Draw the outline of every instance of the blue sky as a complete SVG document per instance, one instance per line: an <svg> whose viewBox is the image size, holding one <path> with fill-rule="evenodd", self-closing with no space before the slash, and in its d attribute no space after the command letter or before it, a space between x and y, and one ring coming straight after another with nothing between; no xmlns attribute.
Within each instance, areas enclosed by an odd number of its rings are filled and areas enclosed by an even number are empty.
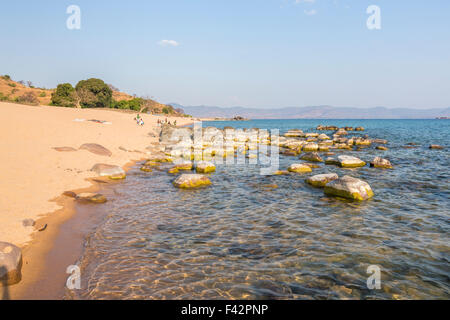
<svg viewBox="0 0 450 320"><path fill-rule="evenodd" d="M30 80L37 86L54 87L61 82L76 84L77 80L98 77L128 93L149 96L166 103L175 102L185 105L199 105L267 107L322 105L365 107L379 106L425 108L450 107L450 0L417 1L411 0L235 0L217 1L213 0L157 1L56 0L22 1L2 1L0 12L0 74L9 74L16 80ZM66 28L67 7L74 4L81 8L81 30L70 30ZM381 30L369 30L366 26L367 15L366 10L369 5L378 5L381 10Z"/></svg>

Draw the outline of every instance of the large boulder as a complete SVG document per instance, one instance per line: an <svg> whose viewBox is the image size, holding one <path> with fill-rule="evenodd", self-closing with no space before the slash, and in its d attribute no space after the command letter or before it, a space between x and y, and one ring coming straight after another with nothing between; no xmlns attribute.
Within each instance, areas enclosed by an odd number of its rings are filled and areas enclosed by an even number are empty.
<svg viewBox="0 0 450 320"><path fill-rule="evenodd" d="M311 152L303 154L300 158L302 160L313 162L323 162L323 160L317 152Z"/></svg>
<svg viewBox="0 0 450 320"><path fill-rule="evenodd" d="M358 158L353 156L343 155L339 155L337 161L338 159L339 166L346 168L350 168L361 167L365 166L367 164L365 162Z"/></svg>
<svg viewBox="0 0 450 320"><path fill-rule="evenodd" d="M336 196L349 199L362 201L371 198L374 194L369 184L362 180L348 176L344 176L326 184L324 189L324 193L328 195Z"/></svg>
<svg viewBox="0 0 450 320"><path fill-rule="evenodd" d="M311 167L305 164L293 164L289 166L288 171L290 172L301 173L305 173L312 172L312 171Z"/></svg>
<svg viewBox="0 0 450 320"><path fill-rule="evenodd" d="M4 242L0 242L0 287L4 285L12 285L17 283L21 281L22 256L21 249L14 245L10 243Z"/></svg>
<svg viewBox="0 0 450 320"><path fill-rule="evenodd" d="M173 181L173 185L176 187L181 188L195 188L209 185L212 183L211 182L207 176L200 174L182 174Z"/></svg>
<svg viewBox="0 0 450 320"><path fill-rule="evenodd" d="M321 187L319 188L325 187L326 184L334 180L338 179L338 175L334 173L330 173L328 174L321 174L312 176L306 179L306 182L311 185L315 187Z"/></svg>
<svg viewBox="0 0 450 320"><path fill-rule="evenodd" d="M215 172L216 168L214 164L210 162L204 161L200 161L202 162L198 162L196 166L196 172L199 173L208 173Z"/></svg>
<svg viewBox="0 0 450 320"><path fill-rule="evenodd" d="M376 157L370 162L370 166L372 167L379 168L385 168L392 169L393 167L389 160L381 158L382 157Z"/></svg>
<svg viewBox="0 0 450 320"><path fill-rule="evenodd" d="M84 150L86 150L92 153L103 156L108 156L109 158L112 154L112 152L106 148L99 144L91 143L88 143L81 145L79 149Z"/></svg>

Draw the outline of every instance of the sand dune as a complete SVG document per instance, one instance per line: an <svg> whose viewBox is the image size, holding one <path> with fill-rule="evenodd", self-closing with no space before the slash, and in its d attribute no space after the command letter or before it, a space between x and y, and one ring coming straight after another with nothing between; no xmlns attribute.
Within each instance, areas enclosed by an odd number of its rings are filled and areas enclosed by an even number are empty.
<svg viewBox="0 0 450 320"><path fill-rule="evenodd" d="M0 241L10 242L20 246L30 241L34 227L24 227L22 221L26 219L37 219L40 215L47 214L59 209L58 205L51 201L67 190L89 187L91 183L85 179L96 175L90 170L95 163L104 163L123 166L131 161L144 158L149 151L145 148L158 139L148 134L156 129L157 116L143 115L145 125L140 127L133 120L135 113L125 113L109 110L75 109L43 106L35 107L0 102L0 169ZM84 143L98 143L113 152L111 157L93 154L86 150L77 149ZM172 122L176 119L178 125L188 124L192 119L186 118L168 118ZM58 152L53 147L72 147L78 150L72 152ZM87 121L74 121L78 119L94 119L106 121L111 124L103 124Z"/></svg>

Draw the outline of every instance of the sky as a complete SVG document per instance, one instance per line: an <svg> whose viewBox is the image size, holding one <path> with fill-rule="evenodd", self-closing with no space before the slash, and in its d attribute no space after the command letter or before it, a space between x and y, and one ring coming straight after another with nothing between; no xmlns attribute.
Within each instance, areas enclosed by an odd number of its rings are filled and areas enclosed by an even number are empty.
<svg viewBox="0 0 450 320"><path fill-rule="evenodd" d="M153 98L164 103L174 102L184 105L239 106L265 108L324 105L358 107L392 107L433 108L450 106L450 1L446 0L224 0L130 0L126 1L94 0L54 0L24 1L2 1L0 8L0 74L9 74L15 80L30 80L37 86L52 88L58 84L68 82L74 85L81 79L100 78L126 92ZM66 22L71 15L66 12L69 5L77 5L81 10L80 29L69 29ZM366 24L370 16L365 10L375 4L380 10L380 29L369 29Z"/></svg>

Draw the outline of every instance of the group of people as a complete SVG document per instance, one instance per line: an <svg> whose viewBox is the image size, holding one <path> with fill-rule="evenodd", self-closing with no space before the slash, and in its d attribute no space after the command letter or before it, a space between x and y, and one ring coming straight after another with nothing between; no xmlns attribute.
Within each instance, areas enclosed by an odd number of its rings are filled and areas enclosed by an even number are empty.
<svg viewBox="0 0 450 320"><path fill-rule="evenodd" d="M144 124L144 122L142 118L138 113L137 115L134 119L138 125L139 125L143 126Z"/></svg>
<svg viewBox="0 0 450 320"><path fill-rule="evenodd" d="M171 125L171 122L167 120L169 119L165 118L165 120L163 121L159 119L157 120L157 124L159 125L166 124ZM173 124L175 127L176 125L177 121L175 120Z"/></svg>

